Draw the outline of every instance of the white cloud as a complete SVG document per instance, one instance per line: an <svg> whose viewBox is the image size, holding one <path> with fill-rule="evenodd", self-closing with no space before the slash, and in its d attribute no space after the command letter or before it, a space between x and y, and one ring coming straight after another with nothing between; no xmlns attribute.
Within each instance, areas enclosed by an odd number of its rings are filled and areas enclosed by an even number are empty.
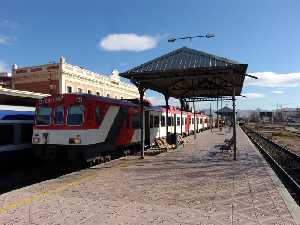
<svg viewBox="0 0 300 225"><path fill-rule="evenodd" d="M0 61L0 72L7 72L8 70L7 64L2 61Z"/></svg>
<svg viewBox="0 0 300 225"><path fill-rule="evenodd" d="M255 73L250 73L250 74L255 76L259 78L258 79L254 79L247 77L245 83L246 86L251 86L270 87L296 87L300 86L300 72L294 73L279 74L271 72L259 72Z"/></svg>
<svg viewBox="0 0 300 225"><path fill-rule="evenodd" d="M142 35L140 36L134 33L128 33L126 34L110 34L100 40L99 44L99 48L101 48L107 51L136 51L136 52L148 50L156 47L157 44L160 38L146 35Z"/></svg>
<svg viewBox="0 0 300 225"><path fill-rule="evenodd" d="M261 98L265 96L265 95L261 93L257 93L253 92L254 93L244 93L243 95L247 97L249 99L257 98Z"/></svg>
<svg viewBox="0 0 300 225"><path fill-rule="evenodd" d="M275 90L273 91L272 92L272 93L277 94L283 94L284 92L280 90Z"/></svg>
<svg viewBox="0 0 300 225"><path fill-rule="evenodd" d="M4 45L9 44L10 38L9 37L0 35L0 46L1 44Z"/></svg>

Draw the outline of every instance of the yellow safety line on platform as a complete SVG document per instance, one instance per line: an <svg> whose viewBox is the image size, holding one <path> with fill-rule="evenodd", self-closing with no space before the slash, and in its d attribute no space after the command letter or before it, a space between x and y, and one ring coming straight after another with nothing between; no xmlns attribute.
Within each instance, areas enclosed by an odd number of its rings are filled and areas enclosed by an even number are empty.
<svg viewBox="0 0 300 225"><path fill-rule="evenodd" d="M97 175L93 174L91 175L90 175L82 177L75 181L69 183L63 184L56 188L52 189L51 189L48 191L40 192L31 196L27 198L21 199L5 206L0 208L0 214L8 212L10 210L15 209L22 206L28 205L35 201L37 201L51 194L58 193L63 191L71 187L73 187L80 184L84 181L90 180L96 177L96 176Z"/></svg>
<svg viewBox="0 0 300 225"><path fill-rule="evenodd" d="M55 193L63 192L65 190L71 187L73 187L91 179L96 178L97 175L95 171L94 173L84 176L84 175L75 181L63 184L56 188L53 188L47 191L40 192L33 195L27 198L21 199L9 204L5 205L5 206L0 208L0 214L8 212L9 210L16 209L16 208L31 204L32 202L41 200L43 198ZM103 167L104 171L102 172L106 173L110 174L118 168L114 167ZM134 162L131 161L122 161L122 167L127 166ZM116 164L121 161L117 161L113 162L113 161L110 163L116 163ZM110 165L109 162L108 165Z"/></svg>

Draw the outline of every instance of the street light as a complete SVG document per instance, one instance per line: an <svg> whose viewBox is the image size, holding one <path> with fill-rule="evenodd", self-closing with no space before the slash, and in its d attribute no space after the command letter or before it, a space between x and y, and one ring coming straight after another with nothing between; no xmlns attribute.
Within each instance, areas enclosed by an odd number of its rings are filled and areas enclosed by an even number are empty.
<svg viewBox="0 0 300 225"><path fill-rule="evenodd" d="M211 38L215 37L216 36L212 33L208 33L205 35L201 35L191 36L181 37L175 38L177 37L170 37L168 40L168 42L175 42L175 41L180 39L181 40L189 39L191 42L191 39L196 38L204 38L204 37L208 39Z"/></svg>

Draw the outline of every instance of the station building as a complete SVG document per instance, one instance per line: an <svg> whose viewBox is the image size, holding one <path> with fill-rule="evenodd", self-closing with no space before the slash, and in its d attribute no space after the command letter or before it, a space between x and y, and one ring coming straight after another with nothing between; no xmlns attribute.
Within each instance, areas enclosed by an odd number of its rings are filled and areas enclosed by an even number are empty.
<svg viewBox="0 0 300 225"><path fill-rule="evenodd" d="M84 68L66 63L64 57L60 57L59 63L48 63L48 64L19 68L15 63L12 67L12 88L14 89L49 94L78 93L87 93L119 99L130 99L139 97L139 93L137 89L134 85L120 81L119 72L114 70L110 76L102 75L88 70Z"/></svg>
<svg viewBox="0 0 300 225"><path fill-rule="evenodd" d="M5 72L1 72L0 75L0 86L4 88L11 88L12 86L12 78L10 74L11 73Z"/></svg>

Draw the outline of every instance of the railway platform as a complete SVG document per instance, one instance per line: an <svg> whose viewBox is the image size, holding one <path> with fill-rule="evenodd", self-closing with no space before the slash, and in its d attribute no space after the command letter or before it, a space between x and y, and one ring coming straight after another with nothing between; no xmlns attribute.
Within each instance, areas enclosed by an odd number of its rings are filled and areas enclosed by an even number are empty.
<svg viewBox="0 0 300 225"><path fill-rule="evenodd" d="M233 162L231 152L222 152L217 148L217 144L222 144L225 138L229 138L230 134L226 129L221 132L213 132L207 131L198 135L195 141L190 137L190 143L177 150L160 154L155 156L146 156L144 160L133 157L124 158L83 170L6 193L0 196L0 224L143 224L182 224L187 225L250 224L299 225L300 210L264 159L242 130L237 128L238 160Z"/></svg>

